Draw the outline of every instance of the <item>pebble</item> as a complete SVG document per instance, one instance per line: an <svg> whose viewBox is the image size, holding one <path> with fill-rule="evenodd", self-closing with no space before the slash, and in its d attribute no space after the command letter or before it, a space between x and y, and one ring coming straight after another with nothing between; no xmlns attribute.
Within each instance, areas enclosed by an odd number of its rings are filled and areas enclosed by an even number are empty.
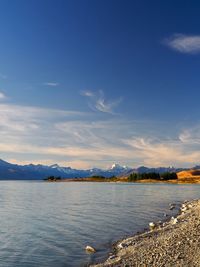
<svg viewBox="0 0 200 267"><path fill-rule="evenodd" d="M172 210L175 209L175 205L170 205L170 208L168 209Z"/></svg>
<svg viewBox="0 0 200 267"><path fill-rule="evenodd" d="M149 224L150 229L154 229L156 227L155 223L151 222Z"/></svg>
<svg viewBox="0 0 200 267"><path fill-rule="evenodd" d="M116 255L113 255L109 256L109 259L113 259L117 257Z"/></svg>
<svg viewBox="0 0 200 267"><path fill-rule="evenodd" d="M122 243L119 243L117 247L120 249L122 249L124 247Z"/></svg>
<svg viewBox="0 0 200 267"><path fill-rule="evenodd" d="M95 253L96 251L96 249L91 246L87 246L86 245L85 250L90 253Z"/></svg>

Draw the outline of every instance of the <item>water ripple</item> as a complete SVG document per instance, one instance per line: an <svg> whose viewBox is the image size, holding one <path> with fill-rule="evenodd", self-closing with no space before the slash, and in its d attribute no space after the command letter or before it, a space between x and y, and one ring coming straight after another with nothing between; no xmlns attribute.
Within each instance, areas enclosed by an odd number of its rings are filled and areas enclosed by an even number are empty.
<svg viewBox="0 0 200 267"><path fill-rule="evenodd" d="M147 226L148 222L163 219L163 212L174 213L169 210L169 203L174 202L180 202L186 199L200 198L200 187L197 185L191 185L131 184L76 183L53 183L31 182L2 182L0 188L0 221L1 225L0 232L0 258L1 266L6 267L34 267L38 266L47 267L75 267L82 266L92 261L104 258L109 249L112 242L126 235L133 234ZM89 244L95 246L99 252L93 255L85 254L84 247Z"/></svg>

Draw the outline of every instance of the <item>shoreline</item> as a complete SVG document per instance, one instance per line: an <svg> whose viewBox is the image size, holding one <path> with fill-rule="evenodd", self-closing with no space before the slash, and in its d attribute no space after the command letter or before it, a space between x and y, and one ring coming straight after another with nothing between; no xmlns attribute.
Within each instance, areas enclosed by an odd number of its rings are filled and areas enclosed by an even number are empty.
<svg viewBox="0 0 200 267"><path fill-rule="evenodd" d="M165 266L171 267L172 266L196 266L200 266L200 199L185 202L183 203L177 216L165 221L157 223L154 222L152 229L118 241L113 244L112 252L107 260L103 262L89 265L91 267L121 267L152 266L156 267Z"/></svg>
<svg viewBox="0 0 200 267"><path fill-rule="evenodd" d="M119 183L136 184L144 184L142 183L149 184L175 184L179 185L190 184L200 184L200 179L196 180L189 179L181 180L170 180L166 181L156 180L147 180L131 181L132 182L124 180L110 181L91 180L87 178L66 178L68 179L64 179L56 181L53 181L41 180L48 183L69 183L73 182L92 183L112 183L114 184Z"/></svg>

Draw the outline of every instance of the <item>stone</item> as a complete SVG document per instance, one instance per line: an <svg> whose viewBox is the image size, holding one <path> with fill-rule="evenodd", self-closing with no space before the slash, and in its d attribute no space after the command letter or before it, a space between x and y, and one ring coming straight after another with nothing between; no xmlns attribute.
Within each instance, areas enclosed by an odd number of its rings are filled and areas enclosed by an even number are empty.
<svg viewBox="0 0 200 267"><path fill-rule="evenodd" d="M120 249L121 249L125 246L121 243L119 243L117 247Z"/></svg>
<svg viewBox="0 0 200 267"><path fill-rule="evenodd" d="M149 224L150 229L154 229L156 227L155 223L151 222Z"/></svg>
<svg viewBox="0 0 200 267"><path fill-rule="evenodd" d="M113 259L116 258L116 255L113 255L109 256L109 259Z"/></svg>
<svg viewBox="0 0 200 267"><path fill-rule="evenodd" d="M173 224L173 225L177 223L178 223L178 219L173 217L171 217L171 224Z"/></svg>
<svg viewBox="0 0 200 267"><path fill-rule="evenodd" d="M90 253L95 253L96 251L96 249L91 246L87 246L86 245L85 250Z"/></svg>
<svg viewBox="0 0 200 267"><path fill-rule="evenodd" d="M187 207L183 206L181 209L182 212L185 212L187 209Z"/></svg>

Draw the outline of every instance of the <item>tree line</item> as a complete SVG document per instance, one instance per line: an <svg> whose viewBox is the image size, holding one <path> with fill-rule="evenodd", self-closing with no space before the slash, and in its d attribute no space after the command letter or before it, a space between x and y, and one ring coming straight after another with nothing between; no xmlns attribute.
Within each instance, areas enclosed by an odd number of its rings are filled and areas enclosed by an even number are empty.
<svg viewBox="0 0 200 267"><path fill-rule="evenodd" d="M131 173L128 178L128 181L131 181L146 180L150 179L155 180L161 180L165 181L170 180L174 180L178 179L177 174L174 172L169 172L161 173L151 172L149 173Z"/></svg>

